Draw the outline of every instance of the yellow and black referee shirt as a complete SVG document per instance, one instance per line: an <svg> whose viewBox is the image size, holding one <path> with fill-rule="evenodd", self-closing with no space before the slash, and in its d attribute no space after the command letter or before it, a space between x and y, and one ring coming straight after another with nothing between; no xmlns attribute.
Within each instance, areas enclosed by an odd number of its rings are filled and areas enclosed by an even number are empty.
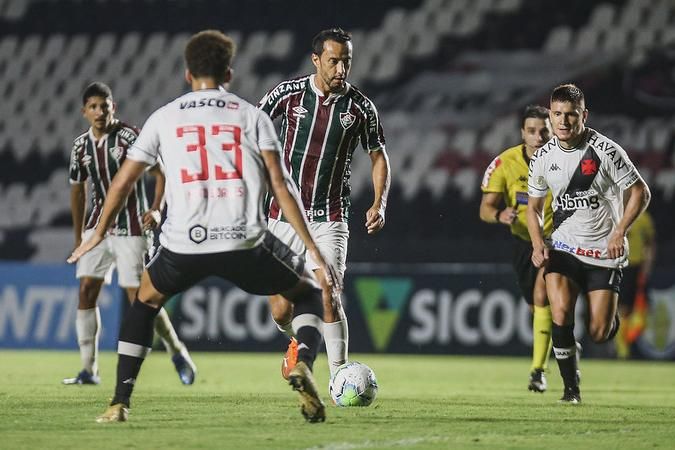
<svg viewBox="0 0 675 450"><path fill-rule="evenodd" d="M485 171L481 186L482 193L502 193L506 206L516 208L518 214L516 219L511 226L511 234L527 241L531 241L527 228L526 212L528 200L528 171L529 159L523 144L507 149L495 158ZM550 190L546 197L544 208L544 236L550 236L552 229L552 196Z"/></svg>

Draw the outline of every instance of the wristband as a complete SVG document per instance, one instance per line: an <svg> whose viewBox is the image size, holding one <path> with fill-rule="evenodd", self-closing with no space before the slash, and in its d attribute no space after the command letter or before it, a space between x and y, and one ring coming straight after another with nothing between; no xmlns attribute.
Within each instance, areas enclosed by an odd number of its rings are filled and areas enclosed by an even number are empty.
<svg viewBox="0 0 675 450"><path fill-rule="evenodd" d="M499 218L501 214L504 210L504 208L502 209L498 209L495 215L495 219L497 223L501 223L500 222Z"/></svg>

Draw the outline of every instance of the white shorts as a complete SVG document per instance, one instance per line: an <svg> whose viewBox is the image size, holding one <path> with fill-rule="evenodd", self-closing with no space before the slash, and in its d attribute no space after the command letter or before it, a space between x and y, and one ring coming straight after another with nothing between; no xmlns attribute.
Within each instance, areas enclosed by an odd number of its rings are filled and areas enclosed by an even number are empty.
<svg viewBox="0 0 675 450"><path fill-rule="evenodd" d="M320 251L328 263L334 266L342 278L346 269L346 259L348 244L349 233L348 224L345 222L310 222L309 229ZM318 265L306 252L304 244L293 228L289 223L280 221L273 219L268 219L268 229L278 238L293 250L296 254L303 255L306 259L306 265L308 269L313 270L317 269Z"/></svg>
<svg viewBox="0 0 675 450"><path fill-rule="evenodd" d="M148 248L148 238L144 236L107 236L99 245L80 258L77 263L76 278L88 277L100 279L104 279L106 284L110 284L113 268L117 267L119 286L126 288L135 288L140 286L140 281L144 266L144 256ZM83 241L89 238L94 229L83 232Z"/></svg>

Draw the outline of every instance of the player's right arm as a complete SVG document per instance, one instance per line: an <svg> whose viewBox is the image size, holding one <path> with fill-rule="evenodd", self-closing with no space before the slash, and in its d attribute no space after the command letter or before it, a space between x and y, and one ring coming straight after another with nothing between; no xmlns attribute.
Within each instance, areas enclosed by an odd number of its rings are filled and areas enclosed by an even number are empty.
<svg viewBox="0 0 675 450"><path fill-rule="evenodd" d="M86 199L85 188L85 183L71 183L70 200L71 215L73 223L74 239L75 243L74 248L77 248L81 243L83 229L84 225L85 203Z"/></svg>
<svg viewBox="0 0 675 450"><path fill-rule="evenodd" d="M544 241L543 228L543 213L548 187L545 177L545 172L542 158L537 158L537 152L530 161L528 179L528 202L526 214L528 232L531 238L533 250L531 259L535 267L539 268L547 263L549 256L549 250Z"/></svg>
<svg viewBox="0 0 675 450"><path fill-rule="evenodd" d="M262 149L261 153L267 172L272 192L275 198L284 214L284 216L304 243L307 250L326 276L328 285L337 289L341 289L340 281L335 268L326 263L309 231L307 221L301 207L300 198L298 193L289 177L285 176L280 160L279 152Z"/></svg>
<svg viewBox="0 0 675 450"><path fill-rule="evenodd" d="M506 180L503 173L503 165L501 159L501 155L498 155L486 169L483 178L481 185L481 189L483 193L481 200L479 211L479 216L482 221L489 223L501 223L506 225L510 225L516 220L517 212L513 207L500 208L503 202L504 196L507 191Z"/></svg>
<svg viewBox="0 0 675 450"><path fill-rule="evenodd" d="M512 207L500 208L502 202L503 194L494 192L486 192L482 195L479 213L481 220L488 223L501 223L507 225L511 225L516 220L517 214L516 210Z"/></svg>
<svg viewBox="0 0 675 450"><path fill-rule="evenodd" d="M545 201L545 197L535 197L529 196L527 210L526 214L528 231L531 239L533 248L532 257L532 261L535 267L540 268L545 264L549 257L549 251L544 241L542 228L543 218L543 210Z"/></svg>
<svg viewBox="0 0 675 450"><path fill-rule="evenodd" d="M86 169L82 162L82 155L84 150L85 140L83 137L79 137L74 143L71 152L69 174L69 181L71 185L70 196L70 201L71 215L73 223L74 240L75 244L74 248L77 248L81 243L82 235L84 226L86 207L85 209L86 197L85 182L87 178L87 174Z"/></svg>

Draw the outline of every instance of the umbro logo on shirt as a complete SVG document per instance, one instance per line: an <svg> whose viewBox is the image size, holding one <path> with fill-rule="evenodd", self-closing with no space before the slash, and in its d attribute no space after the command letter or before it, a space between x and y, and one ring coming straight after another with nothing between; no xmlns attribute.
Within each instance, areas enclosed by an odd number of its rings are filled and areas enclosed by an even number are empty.
<svg viewBox="0 0 675 450"><path fill-rule="evenodd" d="M303 118L306 116L304 115L308 113L308 110L301 106L297 106L293 108L292 109L295 114L294 115L299 118Z"/></svg>
<svg viewBox="0 0 675 450"><path fill-rule="evenodd" d="M554 163L550 166L549 171L556 171L561 170L559 166L555 163Z"/></svg>

